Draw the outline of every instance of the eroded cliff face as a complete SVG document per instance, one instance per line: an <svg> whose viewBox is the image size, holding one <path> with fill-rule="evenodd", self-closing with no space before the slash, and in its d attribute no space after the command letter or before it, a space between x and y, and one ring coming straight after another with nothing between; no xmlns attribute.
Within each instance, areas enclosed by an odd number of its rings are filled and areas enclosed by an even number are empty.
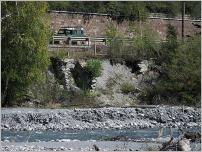
<svg viewBox="0 0 202 152"><path fill-rule="evenodd" d="M55 77L60 84L63 85L65 90L72 93L76 96L82 93L82 91L88 90L93 98L93 102L94 102L99 106L130 106L139 103L138 97L145 86L145 82L149 80L152 81L158 77L158 73L156 73L149 68L152 63L151 61L140 61L135 63L131 63L128 67L126 63L113 63L108 60L101 60L101 64L102 68L100 76L93 79L92 74L85 70L84 66L87 60L80 60L80 61L72 59L64 59L64 60L57 58L52 58L52 72L54 73ZM79 101L74 101L74 96L71 97L72 102L81 102ZM134 67L138 67L135 72ZM132 65L136 63L138 65Z"/></svg>
<svg viewBox="0 0 202 152"><path fill-rule="evenodd" d="M140 24L136 21L133 22L124 20L124 21L119 23L111 18L112 17L105 16L85 15L74 14L56 13L50 13L51 23L51 27L54 31L58 31L58 29L62 26L82 26L84 29L87 36L105 36L108 28L112 23L117 29L117 31L126 37L130 37L135 33L131 33L131 29L130 31L131 26L135 25L139 25ZM158 33L161 39L165 39L166 38L167 26L169 24L173 25L175 28L179 37L181 37L181 21L179 20L165 20L162 18L158 18L160 19L149 19L142 23L150 27L156 32ZM200 32L200 28L197 28L191 21L185 20L184 27L185 25L185 35L190 36Z"/></svg>

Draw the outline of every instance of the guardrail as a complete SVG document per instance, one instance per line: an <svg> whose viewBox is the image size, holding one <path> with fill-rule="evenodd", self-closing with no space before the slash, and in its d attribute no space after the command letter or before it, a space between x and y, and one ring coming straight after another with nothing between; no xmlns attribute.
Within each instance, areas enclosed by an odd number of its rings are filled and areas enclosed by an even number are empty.
<svg viewBox="0 0 202 152"><path fill-rule="evenodd" d="M132 38L113 38L115 39L104 37L76 37L60 36L53 36L53 40L52 45L53 46L56 44L53 42L57 41L61 41L66 42L66 45L73 46L75 45L72 45L72 42L75 41L84 41L88 42L86 46L90 46L90 43L93 42L94 42L95 45L97 41L98 42L103 42L106 46L107 41L121 41L134 42L134 39ZM163 42L167 42L164 40L160 40L158 41L154 41L158 43ZM83 45L82 45L80 46L85 46Z"/></svg>
<svg viewBox="0 0 202 152"><path fill-rule="evenodd" d="M90 42L104 42L106 45L107 39L108 38L102 37L86 37L88 36L79 37L63 36L53 36L52 39L52 44L55 44L56 41L61 42L59 41L65 42L70 45L72 45L72 42L75 41L84 41L88 42L88 45L90 45Z"/></svg>
<svg viewBox="0 0 202 152"><path fill-rule="evenodd" d="M92 37L89 39L93 42L105 42L106 44L107 38L105 37Z"/></svg>
<svg viewBox="0 0 202 152"><path fill-rule="evenodd" d="M77 46L79 45L61 45L49 44L49 47L52 48L88 48L92 47L88 45L83 45Z"/></svg>

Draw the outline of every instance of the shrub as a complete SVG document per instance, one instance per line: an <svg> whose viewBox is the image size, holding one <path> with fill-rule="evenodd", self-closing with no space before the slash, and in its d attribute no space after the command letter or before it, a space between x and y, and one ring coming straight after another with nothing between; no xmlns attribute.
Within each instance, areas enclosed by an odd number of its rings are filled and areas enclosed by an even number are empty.
<svg viewBox="0 0 202 152"><path fill-rule="evenodd" d="M53 75L49 74L47 72L44 77L45 77L44 80L40 81L40 82L30 85L27 90L27 95L33 98L33 99L37 99L41 101L41 104L46 105L48 103L54 103L61 102L61 100L63 100L68 99L70 95L68 91L63 88L55 79Z"/></svg>
<svg viewBox="0 0 202 152"><path fill-rule="evenodd" d="M143 24L141 28L139 25L134 25L136 26L130 27L129 32L134 34L135 36L136 37L132 38L130 42L126 41L125 42L119 34L114 34L114 36L110 42L109 54L112 59L121 59L129 61L135 61L139 60L144 59L156 58L159 54L159 50L160 46L159 43L156 43L156 40L158 40L158 34L154 33L154 31L150 28Z"/></svg>
<svg viewBox="0 0 202 152"><path fill-rule="evenodd" d="M101 75L101 67L102 69L101 62L100 61L96 59L91 59L93 60L88 60L85 67L84 67L87 71L91 73L93 78L98 77Z"/></svg>
<svg viewBox="0 0 202 152"><path fill-rule="evenodd" d="M126 94L131 93L135 91L135 87L131 84L127 82L124 82L121 86L121 91Z"/></svg>
<svg viewBox="0 0 202 152"><path fill-rule="evenodd" d="M57 57L61 59L64 59L70 57L67 55L69 55L68 51L69 53L69 50L64 50L60 49L62 50L52 51L48 52L49 54L49 56L53 57Z"/></svg>

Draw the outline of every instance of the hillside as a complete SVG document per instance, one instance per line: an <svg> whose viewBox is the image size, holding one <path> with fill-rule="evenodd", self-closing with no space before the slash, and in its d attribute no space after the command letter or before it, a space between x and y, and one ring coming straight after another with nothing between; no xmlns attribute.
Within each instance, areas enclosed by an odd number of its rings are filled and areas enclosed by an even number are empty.
<svg viewBox="0 0 202 152"><path fill-rule="evenodd" d="M130 37L131 36L130 31L131 25L135 25L139 24L138 21L132 21L124 20L123 22L119 23L114 19L113 19L109 16L91 15L84 15L75 13L56 13L52 12L51 14L50 12L51 20L51 27L53 31L58 31L60 27L65 26L71 26L69 27L79 26L83 27L87 36L106 36L106 32L111 25L112 24L116 27L119 32L126 37ZM170 20L163 17L162 18L148 19L142 23L150 27L157 33L158 33L161 39L166 39L167 25L170 24L174 26L177 32L178 37L181 37L181 32L182 32L181 28L182 24L180 20L176 20L180 18L179 17L174 20ZM200 32L200 28L198 28L194 26L192 21L190 20L185 20L185 31L184 31L186 36L192 36Z"/></svg>

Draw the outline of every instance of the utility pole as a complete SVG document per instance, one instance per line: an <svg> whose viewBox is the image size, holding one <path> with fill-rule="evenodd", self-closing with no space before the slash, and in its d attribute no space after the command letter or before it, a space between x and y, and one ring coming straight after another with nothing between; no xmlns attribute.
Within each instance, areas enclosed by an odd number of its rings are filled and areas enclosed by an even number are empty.
<svg viewBox="0 0 202 152"><path fill-rule="evenodd" d="M185 1L182 1L182 40L184 40L184 22L185 8Z"/></svg>

